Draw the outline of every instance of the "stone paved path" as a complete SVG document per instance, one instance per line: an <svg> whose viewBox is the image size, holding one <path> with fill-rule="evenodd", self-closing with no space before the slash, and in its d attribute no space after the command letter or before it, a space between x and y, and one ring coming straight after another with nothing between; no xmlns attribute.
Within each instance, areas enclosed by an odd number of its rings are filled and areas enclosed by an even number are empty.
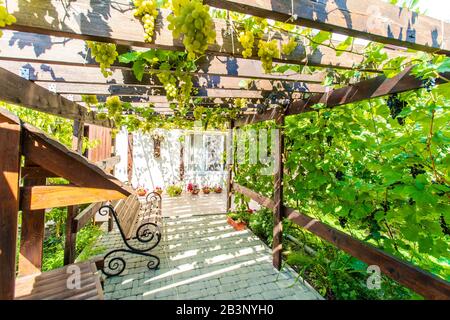
<svg viewBox="0 0 450 320"><path fill-rule="evenodd" d="M161 264L158 270L147 270L145 259L135 255L125 256L128 264L123 275L105 279L105 299L188 299L219 299L223 300L236 299L323 299L315 290L301 280L295 282L297 275L291 268L279 272L271 265L271 250L249 230L236 231L227 224L225 214L175 217L164 217L163 238L160 244L152 253L160 257ZM96 245L112 248L123 246L117 231L103 236Z"/></svg>

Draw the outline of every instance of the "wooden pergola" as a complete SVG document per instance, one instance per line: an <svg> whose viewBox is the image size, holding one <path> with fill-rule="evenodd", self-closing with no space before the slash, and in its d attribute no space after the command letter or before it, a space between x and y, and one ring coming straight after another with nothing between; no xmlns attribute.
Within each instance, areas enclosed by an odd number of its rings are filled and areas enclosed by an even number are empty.
<svg viewBox="0 0 450 320"><path fill-rule="evenodd" d="M151 43L144 42L141 22L134 17L128 0L102 1L81 0L73 2L34 0L30 2L5 0L7 8L18 21L7 27L0 41L0 100L69 119L74 121L73 152L57 147L33 128L21 124L20 120L4 113L0 114L0 153L8 156L0 165L3 175L0 181L0 267L0 299L13 299L16 273L17 212L23 210L23 225L30 227L22 230L21 254L32 266L25 267L19 263L19 274L26 274L40 269L42 256L35 252L42 252L43 208L70 206L69 217L72 227L66 233L66 264L73 263L74 235L92 215L92 210L75 218L73 205L117 199L128 195L126 188L113 178L85 163L79 170L91 170L101 176L96 183L90 174L71 176L60 163L82 163L84 158L79 155L84 123L114 129L113 120L99 120L95 111L90 111L82 101L82 95L96 95L101 102L113 94L135 105L153 104L158 113L172 113L163 86L156 76L146 74L141 82L136 79L129 64L116 62L112 67L112 75L105 79L87 50L85 40L116 43L120 53L132 50L141 51L150 48L184 51L183 41L174 38L167 26L168 11L162 8L156 23L157 34ZM393 78L386 78L379 69L367 67L360 70L374 74L372 78L335 90L322 86L326 71L304 74L291 71L280 74L263 72L256 51L248 60L242 57L242 48L235 32L230 32L226 20L214 19L217 39L198 62L198 70L193 73L194 87L199 90L195 97L202 99L201 105L231 107L233 98L247 98L250 106L240 118L230 123L230 130L270 119L282 128L285 117L310 111L315 104L322 103L329 108L420 88L425 84L412 75L410 67ZM347 0L344 8L339 1L318 2L309 0L204 0L206 4L219 8L342 34L386 44L385 53L391 58L411 55L405 49L450 55L450 24L391 5L379 0ZM273 262L275 267L281 268L282 235L282 220L286 218L366 263L379 265L383 273L427 298L434 299L450 299L450 286L448 282L305 215L283 205L283 160L280 155L278 169L274 177L274 199L269 199L233 182L233 164L229 165L227 186L228 198L227 209L231 208L231 195L233 191L246 195L274 212ZM336 55L334 49L321 44L314 50L300 43L294 52L274 60L279 65L292 64L327 69L354 69L364 60L363 46L354 45L353 51ZM261 114L254 110L274 91L284 93L291 101L287 108L270 108ZM64 177L77 186L45 186L45 178L55 176ZM274 38L279 46L288 42L289 33L279 31ZM284 138L281 130L278 154L283 155ZM26 165L20 169L20 155L26 156ZM250 88L242 89L241 81L251 82ZM19 188L20 177L26 177L24 187ZM53 198L55 194L71 194L66 197ZM368 8L377 8L376 18ZM377 23L367 24L369 19L376 19ZM442 77L450 79L450 72Z"/></svg>

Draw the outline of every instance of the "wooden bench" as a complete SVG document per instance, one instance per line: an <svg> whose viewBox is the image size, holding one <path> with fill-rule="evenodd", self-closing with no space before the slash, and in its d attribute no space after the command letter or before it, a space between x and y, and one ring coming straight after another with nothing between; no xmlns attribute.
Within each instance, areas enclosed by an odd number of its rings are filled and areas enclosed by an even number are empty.
<svg viewBox="0 0 450 320"><path fill-rule="evenodd" d="M112 256L117 253L130 253L145 256L151 258L147 265L149 269L156 269L159 265L160 261L158 257L147 252L153 249L159 244L161 237L160 225L161 221L161 198L159 194L155 193L149 193L145 199L140 200L138 196L134 194L125 199L119 200L115 206L109 205L105 205L100 208L99 214L104 215L109 214L116 223L126 248L115 249L107 253L104 258L105 262L102 272L108 276L113 276L121 274L124 270L126 266L126 261L122 257Z"/></svg>
<svg viewBox="0 0 450 320"><path fill-rule="evenodd" d="M15 300L103 300L104 298L100 277L97 273L97 265L102 265L98 262L87 261L68 265L64 267L45 272L17 278L15 289ZM79 270L80 278L80 284L79 288L71 288L67 285L74 284L73 278L76 273L72 270Z"/></svg>

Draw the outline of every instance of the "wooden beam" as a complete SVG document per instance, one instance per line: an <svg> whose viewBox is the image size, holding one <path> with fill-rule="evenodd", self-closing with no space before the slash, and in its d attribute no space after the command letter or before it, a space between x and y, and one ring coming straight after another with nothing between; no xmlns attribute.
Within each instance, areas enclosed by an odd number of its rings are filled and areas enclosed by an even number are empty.
<svg viewBox="0 0 450 320"><path fill-rule="evenodd" d="M42 72L47 72L52 73L52 65L74 66L92 68L98 72L98 64L90 57L84 41L75 39L65 38L36 34L17 32L13 32L8 30L4 30L4 35L0 39L0 60L22 62L25 66L29 63L34 63L45 64L41 68ZM267 74L263 72L262 63L258 60L252 60L236 57L226 56L222 56L207 54L196 61L198 68L194 75L202 75L208 77L219 76L258 79L278 80L311 83L321 83L325 77L325 73L303 74L290 70L283 73L277 73ZM118 76L115 70L125 70L131 73L131 68L129 64L115 63L112 68L114 77ZM146 84L148 77L144 76L142 83ZM283 66L287 64L279 63L274 64ZM41 71L32 69L32 73ZM129 52L123 49L119 52ZM134 48L141 50L143 48ZM64 75L55 77L64 77ZM100 72L98 75L102 76Z"/></svg>
<svg viewBox="0 0 450 320"><path fill-rule="evenodd" d="M103 126L112 127L112 123L108 120L97 120L94 112L88 112L87 109L42 87L37 85L32 82L2 68L0 68L0 77L3 81L0 81L0 100L10 103L19 105L50 114L67 118L79 120L83 118L86 122Z"/></svg>
<svg viewBox="0 0 450 320"><path fill-rule="evenodd" d="M262 206L272 210L274 210L276 206L274 200L264 196L248 188L243 186L236 183L233 183L233 190L246 196L250 198Z"/></svg>
<svg viewBox="0 0 450 320"><path fill-rule="evenodd" d="M1 268L0 277L0 300L12 300L15 295L16 257L16 249L18 225L19 197L20 163L21 130L20 121L18 118L5 110L0 109L0 153L2 156L0 163L0 264Z"/></svg>
<svg viewBox="0 0 450 320"><path fill-rule="evenodd" d="M75 2L63 3L57 1L51 2L44 0L35 0L24 7L19 0L7 0L6 4L11 13L16 17L17 22L5 28L20 31L87 40L91 40L115 43L121 45L183 51L182 38L173 38L172 33L168 28L167 16L171 13L165 9L161 9L156 24L155 40L151 43L144 42L143 33L143 27L140 21L133 16L132 5L126 0L107 0L99 2L93 2L89 0L79 0ZM321 45L317 50L313 51L299 42L298 48L289 55L282 55L277 61L315 66L347 68L352 68L361 62L364 57L360 55L344 52L340 57L336 56L334 49ZM207 52L211 54L217 54L225 56L242 56L243 49L238 40L238 32L231 32L227 21L222 19L214 19L216 38L215 43L209 46ZM289 35L283 32L278 32L273 37L279 47L288 41ZM259 59L256 47L251 58ZM50 24L43 16L53 20ZM267 34L262 37L267 40Z"/></svg>
<svg viewBox="0 0 450 320"><path fill-rule="evenodd" d="M19 75L22 68L29 70L29 79L42 86L47 87L51 84L56 85L56 90L58 93L59 83L82 84L100 84L121 87L125 86L146 87L163 87L156 75L145 74L142 81L137 80L131 70L122 68L112 68L113 75L106 78L102 75L99 68L80 66L23 62L7 60L0 60L0 67ZM244 89L266 91L276 91L325 92L325 88L321 85L313 78L305 76L305 80L311 80L315 83L278 80L242 78L229 76L195 74L192 76L194 88L221 89Z"/></svg>
<svg viewBox="0 0 450 320"><path fill-rule="evenodd" d="M407 9L392 5L380 0L368 0L364 1L356 0L318 2L309 0L261 0L257 1L237 0L205 0L205 2L215 7L243 13L284 22L288 21L293 24L309 27L394 45L428 52L450 54L450 24L446 22L426 16L418 14Z"/></svg>
<svg viewBox="0 0 450 320"><path fill-rule="evenodd" d="M307 216L291 208L283 207L284 217L290 220L310 232L316 235L369 265L376 265L380 267L381 271L394 280L418 293L428 299L437 299L446 300L450 299L450 283L440 278L409 263L391 255L381 250L348 235L317 220ZM237 191L252 199L263 206L273 210L275 204L273 200L235 183L232 187Z"/></svg>
<svg viewBox="0 0 450 320"><path fill-rule="evenodd" d="M75 216L78 214L78 206L67 206L67 215L65 227L65 238L64 261L64 265L66 265L74 263L76 256L76 232L72 232L72 224L73 226ZM84 131L84 122L75 120L73 123L72 144L72 150L78 154L82 155L82 150Z"/></svg>
<svg viewBox="0 0 450 320"><path fill-rule="evenodd" d="M241 127L246 125L264 121L273 120L276 116L278 111L274 108L262 114L256 114L244 116L236 120L235 121L235 126L237 127Z"/></svg>
<svg viewBox="0 0 450 320"><path fill-rule="evenodd" d="M36 210L49 208L62 207L97 202L120 199L124 198L123 194L115 190L98 188L79 187L71 185L56 185L52 186L43 186L23 187L22 191L21 210Z"/></svg>
<svg viewBox="0 0 450 320"><path fill-rule="evenodd" d="M25 134L26 138L23 144L23 154L34 163L51 172L70 181L72 183L78 186L83 187L112 190L122 193L124 198L131 194L131 190L117 179L103 171L85 158L78 154L70 150L61 144L48 137L43 132L24 122Z"/></svg>
<svg viewBox="0 0 450 320"><path fill-rule="evenodd" d="M234 139L233 135L234 127L234 120L229 121L229 126L227 140L228 138L226 154L227 158L227 174L226 187L227 197L226 208L226 212L230 212L232 203L232 193L233 179L234 157L233 146L234 148Z"/></svg>
<svg viewBox="0 0 450 320"><path fill-rule="evenodd" d="M25 276L35 274L41 272L42 267L43 247L45 228L45 209L33 211L22 211L22 223L20 239L20 248L18 272L19 276ZM46 177L32 178L24 178L24 186L46 185ZM26 160L26 165L30 168L31 163Z"/></svg>
<svg viewBox="0 0 450 320"><path fill-rule="evenodd" d="M128 139L127 158L127 173L128 181L129 185L131 185L133 174L133 135L132 133L128 133Z"/></svg>
<svg viewBox="0 0 450 320"><path fill-rule="evenodd" d="M355 103L365 100L408 91L418 89L424 87L424 82L414 76L410 72L412 68L411 66L393 78L388 78L381 76L362 81L343 88L333 90L327 93L321 94L315 94L306 99L295 101L287 108L286 115L293 115L311 111L313 106L319 103L323 103L328 107L334 107L351 103ZM236 121L236 125L240 126L259 122L274 119L275 115L272 109L262 115L254 116L246 116ZM450 78L450 71L440 75L445 78ZM444 80L438 78L435 83L439 84L444 83Z"/></svg>
<svg viewBox="0 0 450 320"><path fill-rule="evenodd" d="M104 203L105 202L96 202L98 203L93 203L91 204L78 214L74 219L72 225L72 232L75 233L79 232L95 215Z"/></svg>
<svg viewBox="0 0 450 320"><path fill-rule="evenodd" d="M381 250L354 238L315 219L309 217L291 208L285 208L285 217L302 227L353 256L370 265L376 265L380 267L381 271L394 280L418 293L428 299L433 299L446 300L450 299L450 284L447 282L433 275Z"/></svg>
<svg viewBox="0 0 450 320"><path fill-rule="evenodd" d="M282 227L283 213L283 190L284 146L284 111L282 108L278 108L275 120L278 132L274 156L275 156L274 188L274 202L275 206L273 212L273 220L274 224L273 229L273 241L272 246L273 266L280 271L282 262L282 253L283 231Z"/></svg>

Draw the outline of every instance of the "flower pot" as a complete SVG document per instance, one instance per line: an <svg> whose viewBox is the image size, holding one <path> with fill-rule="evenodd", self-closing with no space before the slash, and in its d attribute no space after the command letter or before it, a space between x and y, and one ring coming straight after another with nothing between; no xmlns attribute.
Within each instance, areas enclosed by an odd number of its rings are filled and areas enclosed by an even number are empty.
<svg viewBox="0 0 450 320"><path fill-rule="evenodd" d="M236 231L240 231L245 230L247 225L246 224L245 222L238 222L234 220L230 217L227 217L227 221Z"/></svg>
<svg viewBox="0 0 450 320"><path fill-rule="evenodd" d="M208 194L212 191L208 188L204 188L203 190L202 188L202 190L204 194Z"/></svg>
<svg viewBox="0 0 450 320"><path fill-rule="evenodd" d="M223 189L221 188L216 188L215 187L214 192L218 194L222 193Z"/></svg>
<svg viewBox="0 0 450 320"><path fill-rule="evenodd" d="M198 195L200 191L199 189L195 189L191 191L191 194L194 195Z"/></svg>
<svg viewBox="0 0 450 320"><path fill-rule="evenodd" d="M144 189L139 189L136 191L137 195L142 197L146 195L147 191Z"/></svg>

